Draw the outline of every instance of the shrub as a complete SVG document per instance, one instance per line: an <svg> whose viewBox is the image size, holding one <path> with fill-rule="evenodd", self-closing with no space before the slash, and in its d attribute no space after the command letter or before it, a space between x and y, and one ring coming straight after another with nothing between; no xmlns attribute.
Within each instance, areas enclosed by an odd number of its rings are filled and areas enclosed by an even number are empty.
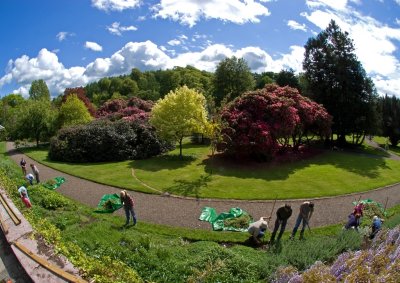
<svg viewBox="0 0 400 283"><path fill-rule="evenodd" d="M142 159L157 155L171 148L171 145L159 139L154 130L146 121L140 120L129 121L123 120L113 122L106 120L98 120L86 125L67 128L59 131L58 135L50 141L49 158L53 160L72 162L89 162L112 161L135 159Z"/></svg>
<svg viewBox="0 0 400 283"><path fill-rule="evenodd" d="M289 87L279 87L275 85L268 85L263 89L246 93L236 99L222 110L221 116L223 141L218 144L218 150L219 150L231 155L249 157L255 158L263 160L272 158L279 150L290 146L289 140L292 139L293 148L297 149L308 134L315 134L322 137L330 133L331 118L324 108L307 98L300 95L297 90Z"/></svg>

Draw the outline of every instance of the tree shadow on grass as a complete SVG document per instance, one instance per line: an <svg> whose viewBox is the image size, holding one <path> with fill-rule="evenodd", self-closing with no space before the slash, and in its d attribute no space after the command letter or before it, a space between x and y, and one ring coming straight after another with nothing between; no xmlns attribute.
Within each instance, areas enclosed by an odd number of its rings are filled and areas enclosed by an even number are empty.
<svg viewBox="0 0 400 283"><path fill-rule="evenodd" d="M297 171L305 169L309 167L313 167L329 165L348 171L361 176L371 178L376 178L380 177L379 170L386 169L392 169L387 165L384 157L376 155L369 155L350 152L342 152L322 151L317 154L294 160L276 160L268 162L241 161L226 157L222 155L216 155L203 160L201 165L205 166L205 172L212 175L230 176L231 177L264 179L269 181L276 180L284 180ZM323 179L324 172L322 169L319 175Z"/></svg>
<svg viewBox="0 0 400 283"><path fill-rule="evenodd" d="M171 170L179 169L180 168L185 167L197 159L196 156L188 155L184 155L181 157L177 154L169 154L167 155L163 155L155 157L148 159L140 160L136 160L129 163L129 165L131 168L143 170L148 171L158 171L166 169Z"/></svg>
<svg viewBox="0 0 400 283"><path fill-rule="evenodd" d="M200 197L200 192L203 187L207 187L209 182L211 181L212 177L209 173L208 175L202 175L197 179L193 181L189 181L180 179L174 180L175 185L172 186L165 189L167 192L178 195L189 196L196 197L196 198Z"/></svg>

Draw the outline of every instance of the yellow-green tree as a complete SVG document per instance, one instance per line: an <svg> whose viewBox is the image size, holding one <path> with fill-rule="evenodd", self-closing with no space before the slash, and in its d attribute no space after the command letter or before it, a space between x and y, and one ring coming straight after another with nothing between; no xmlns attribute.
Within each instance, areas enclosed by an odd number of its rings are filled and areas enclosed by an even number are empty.
<svg viewBox="0 0 400 283"><path fill-rule="evenodd" d="M205 105L206 101L204 95L186 86L183 86L169 93L162 99L158 100L151 110L150 122L156 129L158 134L163 138L170 141L179 143L180 152L180 156L182 159L182 142L183 138L190 135L195 132L198 133L204 133L208 124L207 119L207 113L205 109Z"/></svg>
<svg viewBox="0 0 400 283"><path fill-rule="evenodd" d="M81 124L85 124L89 122L93 119L85 105L83 101L82 101L75 95L71 95L67 98L66 102L61 105L59 112L58 120L60 128L67 126L77 125Z"/></svg>

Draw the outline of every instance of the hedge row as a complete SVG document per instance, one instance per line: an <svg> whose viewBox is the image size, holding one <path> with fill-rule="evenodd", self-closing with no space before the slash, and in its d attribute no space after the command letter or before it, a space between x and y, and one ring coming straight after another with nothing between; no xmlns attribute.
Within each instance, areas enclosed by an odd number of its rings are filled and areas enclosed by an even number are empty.
<svg viewBox="0 0 400 283"><path fill-rule="evenodd" d="M154 129L145 121L139 119L134 121L122 120L114 122L107 120L97 120L88 124L61 129L56 136L51 139L49 153L49 158L53 160L71 162L90 162L115 161L133 159L144 159L153 156L158 155L171 149L172 145L158 138Z"/></svg>

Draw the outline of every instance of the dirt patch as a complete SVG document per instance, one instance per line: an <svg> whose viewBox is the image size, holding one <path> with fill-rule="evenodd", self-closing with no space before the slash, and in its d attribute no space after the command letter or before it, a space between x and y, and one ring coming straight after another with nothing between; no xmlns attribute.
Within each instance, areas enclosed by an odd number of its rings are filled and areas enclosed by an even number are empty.
<svg viewBox="0 0 400 283"><path fill-rule="evenodd" d="M65 265L64 261L60 256L55 254L54 251L53 247L49 246L41 235L36 234L35 237L35 238L37 242L38 251L39 255L43 255L47 257L49 261L51 261L57 264L58 267L63 268Z"/></svg>

